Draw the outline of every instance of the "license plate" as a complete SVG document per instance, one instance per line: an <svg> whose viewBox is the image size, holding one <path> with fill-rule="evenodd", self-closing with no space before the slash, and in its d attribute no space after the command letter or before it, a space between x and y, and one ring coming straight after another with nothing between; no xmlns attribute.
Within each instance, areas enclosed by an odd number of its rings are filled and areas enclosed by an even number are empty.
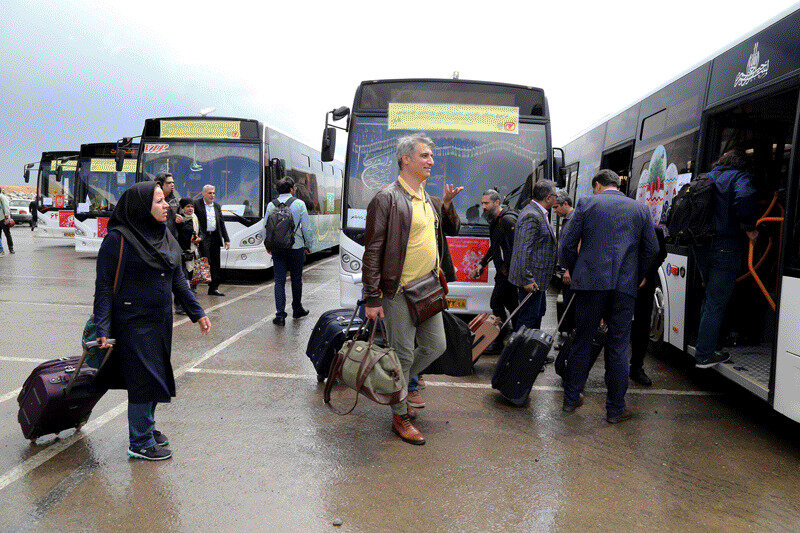
<svg viewBox="0 0 800 533"><path fill-rule="evenodd" d="M65 237L75 237L75 233L73 232L67 232L66 234L65 232Z"/></svg>
<svg viewBox="0 0 800 533"><path fill-rule="evenodd" d="M447 298L448 307L455 309L466 309L466 299L462 298Z"/></svg>

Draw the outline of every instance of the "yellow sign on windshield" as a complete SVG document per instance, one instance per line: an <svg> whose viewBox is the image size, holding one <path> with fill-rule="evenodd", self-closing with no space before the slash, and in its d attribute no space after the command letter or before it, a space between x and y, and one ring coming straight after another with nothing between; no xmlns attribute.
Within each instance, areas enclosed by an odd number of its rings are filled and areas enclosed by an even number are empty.
<svg viewBox="0 0 800 533"><path fill-rule="evenodd" d="M186 138L209 139L238 139L241 137L239 121L227 121L221 120L217 121L205 120L160 120L161 136L167 138Z"/></svg>
<svg viewBox="0 0 800 533"><path fill-rule="evenodd" d="M510 106L496 106L445 104L389 103L388 130L437 130L460 131L491 132L518 134L519 124L519 108Z"/></svg>
<svg viewBox="0 0 800 533"><path fill-rule="evenodd" d="M54 171L60 166L62 170L62 172L67 171L75 171L77 167L77 162L74 160L70 160L66 161L51 161L51 170Z"/></svg>
<svg viewBox="0 0 800 533"><path fill-rule="evenodd" d="M90 172L116 172L116 163L114 159L100 158L92 158L90 164ZM124 160L122 172L133 173L136 171L136 160L130 159Z"/></svg>

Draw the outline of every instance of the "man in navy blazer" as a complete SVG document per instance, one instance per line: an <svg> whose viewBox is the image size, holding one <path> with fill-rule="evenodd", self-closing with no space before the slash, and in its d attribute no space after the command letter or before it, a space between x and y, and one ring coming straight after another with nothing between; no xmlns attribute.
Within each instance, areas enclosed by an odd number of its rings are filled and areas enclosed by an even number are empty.
<svg viewBox="0 0 800 533"><path fill-rule="evenodd" d="M520 303L530 293L530 298L518 312L517 321L517 328L524 326L535 329L540 329L542 318L546 310L546 299L545 292L553 275L556 259L556 239L549 221L548 210L555 204L556 192L555 182L548 180L540 180L533 187L533 199L519 214L515 230L513 247L508 278L509 282L518 287L518 294Z"/></svg>
<svg viewBox="0 0 800 533"><path fill-rule="evenodd" d="M563 410L570 413L583 404L583 390L594 361L590 356L593 337L603 318L608 326L606 350L607 420L611 424L632 418L632 412L626 407L625 398L628 383L630 335L637 291L657 256L658 244L653 224L647 207L619 191L620 178L614 171L602 169L592 180L594 196L581 198L578 202L561 244L561 254L572 277L571 288L575 294L576 335L565 376Z"/></svg>

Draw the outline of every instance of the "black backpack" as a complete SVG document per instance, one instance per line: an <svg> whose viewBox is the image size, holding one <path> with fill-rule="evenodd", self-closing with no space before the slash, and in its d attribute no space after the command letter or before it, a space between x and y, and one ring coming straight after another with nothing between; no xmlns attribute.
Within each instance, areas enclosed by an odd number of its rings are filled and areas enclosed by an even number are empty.
<svg viewBox="0 0 800 533"><path fill-rule="evenodd" d="M714 220L714 205L715 189L714 180L702 174L682 187L672 203L667 225L669 234L669 239L676 244L684 245L708 243L714 236L715 231Z"/></svg>
<svg viewBox="0 0 800 533"><path fill-rule="evenodd" d="M291 249L294 243L295 231L295 226L290 206L296 198L290 197L285 204L276 199L272 201L275 208L267 217L265 225L265 238L264 243L267 251Z"/></svg>

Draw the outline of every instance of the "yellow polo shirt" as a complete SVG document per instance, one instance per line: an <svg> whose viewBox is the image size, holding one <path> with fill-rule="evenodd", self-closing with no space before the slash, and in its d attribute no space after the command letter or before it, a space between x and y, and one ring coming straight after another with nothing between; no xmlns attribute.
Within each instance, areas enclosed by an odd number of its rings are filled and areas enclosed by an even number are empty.
<svg viewBox="0 0 800 533"><path fill-rule="evenodd" d="M408 283L429 273L436 267L438 252L436 238L436 217L431 204L413 190L403 179L399 177L399 182L412 196L412 219L405 259L400 282L400 288Z"/></svg>

